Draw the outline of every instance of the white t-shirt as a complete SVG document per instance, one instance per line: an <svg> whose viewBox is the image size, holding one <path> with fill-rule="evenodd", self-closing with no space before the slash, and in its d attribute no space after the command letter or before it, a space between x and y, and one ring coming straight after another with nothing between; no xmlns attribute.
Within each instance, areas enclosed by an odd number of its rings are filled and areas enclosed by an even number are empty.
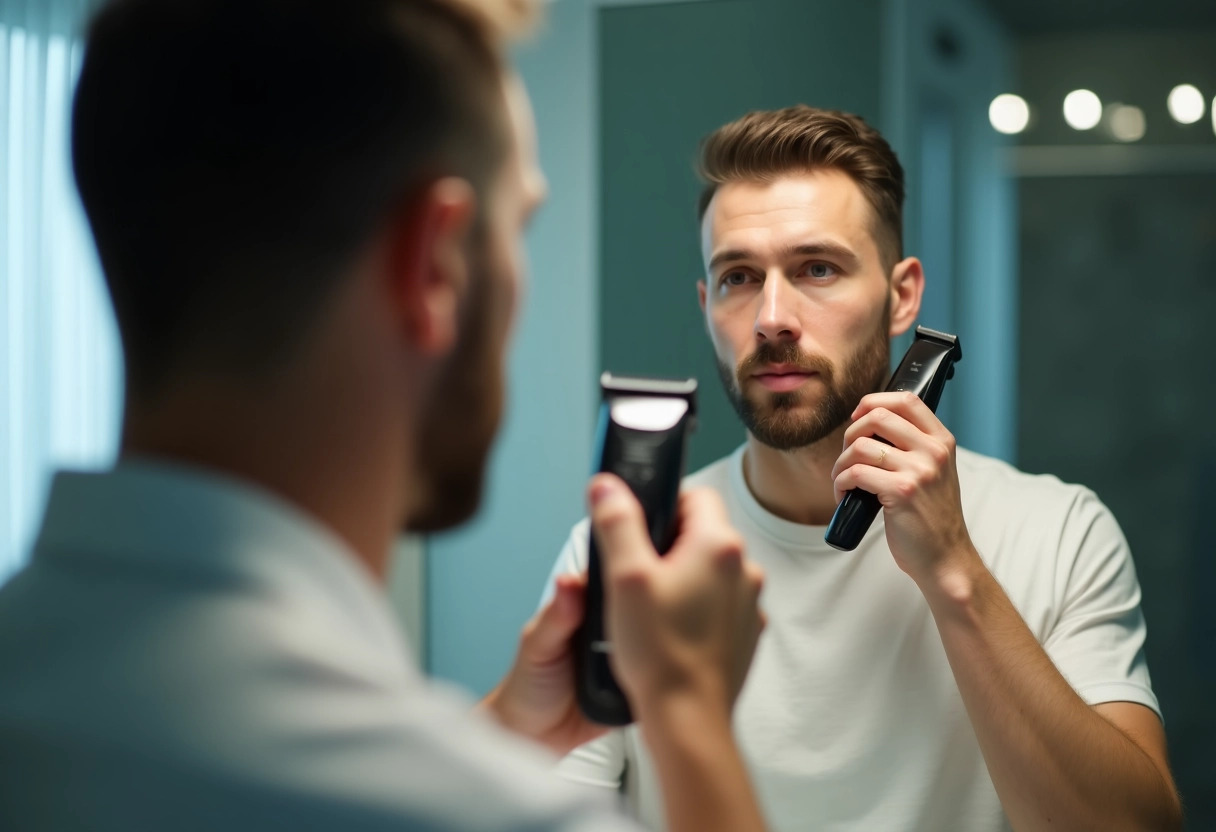
<svg viewBox="0 0 1216 832"><path fill-rule="evenodd" d="M124 463L111 473L58 475L31 563L0 591L0 829L111 832L134 830L318 830L350 832L542 832L601 832L637 828L606 800L594 801L553 775L554 757L472 715L469 701L429 684L414 668L383 593L337 537L283 501L242 483L192 469L145 463Z"/></svg>
<svg viewBox="0 0 1216 832"><path fill-rule="evenodd" d="M888 548L881 513L856 551L840 552L823 543L824 528L787 522L762 509L745 484L741 449L687 478L685 486L712 487L722 495L732 521L747 541L749 555L767 571L762 603L769 620L735 713L735 729L772 830L975 831L1009 829L928 607L918 587L896 564ZM1138 583L1128 547L1115 519L1091 491L1050 477L1027 475L1002 462L960 449L957 458L965 521L979 553L1058 668L1088 704L1130 700L1158 711L1142 649L1145 636ZM572 752L558 770L572 781L608 789L624 787L627 803L649 829L663 829L662 806L655 770L635 727L628 727ZM553 574L582 571L587 561L587 524L576 525Z"/></svg>

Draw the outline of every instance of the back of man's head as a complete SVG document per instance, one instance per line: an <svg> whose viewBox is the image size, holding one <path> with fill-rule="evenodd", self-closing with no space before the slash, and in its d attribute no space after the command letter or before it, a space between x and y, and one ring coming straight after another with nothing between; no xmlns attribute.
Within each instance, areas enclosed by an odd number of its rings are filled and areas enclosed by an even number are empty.
<svg viewBox="0 0 1216 832"><path fill-rule="evenodd" d="M72 148L76 177L115 307L124 348L129 397L151 397L175 374L200 371L258 376L287 359L336 286L344 265L414 190L441 176L461 176L483 191L506 156L509 138L502 100L498 31L489 18L444 0L114 0L93 21L74 107Z"/></svg>

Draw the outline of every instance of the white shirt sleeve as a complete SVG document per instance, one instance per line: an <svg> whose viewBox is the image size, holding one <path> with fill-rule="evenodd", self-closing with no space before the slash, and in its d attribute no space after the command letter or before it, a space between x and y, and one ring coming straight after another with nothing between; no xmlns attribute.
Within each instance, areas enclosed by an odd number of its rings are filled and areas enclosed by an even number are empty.
<svg viewBox="0 0 1216 832"><path fill-rule="evenodd" d="M557 767L558 774L570 782L605 790L620 791L627 760L624 729L615 729L600 738L575 749L560 761Z"/></svg>
<svg viewBox="0 0 1216 832"><path fill-rule="evenodd" d="M559 762L557 773L569 782L604 790L620 790L627 763L625 735L623 729L617 729L596 740L575 749ZM555 579L562 574L579 574L587 569L589 520L584 519L575 525L553 568L542 597L542 605L552 597Z"/></svg>
<svg viewBox="0 0 1216 832"><path fill-rule="evenodd" d="M541 596L541 607L553 597L555 579L560 575L567 574L580 574L586 570L589 558L588 549L590 526L590 519L584 518L575 524L552 569Z"/></svg>
<svg viewBox="0 0 1216 832"><path fill-rule="evenodd" d="M1141 594L1129 547L1116 519L1091 490L1082 489L1070 510L1062 530L1055 584L1059 615L1043 646L1065 678L1089 705L1118 701L1141 703L1161 715L1160 707L1152 690L1144 649L1146 626L1140 606Z"/></svg>

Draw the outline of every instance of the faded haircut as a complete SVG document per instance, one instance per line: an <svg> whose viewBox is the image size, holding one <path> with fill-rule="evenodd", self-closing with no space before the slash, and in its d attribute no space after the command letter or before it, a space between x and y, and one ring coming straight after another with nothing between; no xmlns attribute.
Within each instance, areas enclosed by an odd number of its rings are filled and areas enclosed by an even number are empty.
<svg viewBox="0 0 1216 832"><path fill-rule="evenodd" d="M784 175L831 169L845 173L857 184L874 212L874 237L885 269L888 273L902 257L902 213L905 191L903 168L887 141L861 118L848 113L799 105L778 110L754 111L713 131L702 142L697 172L705 184L699 200L698 217L703 221L711 200L721 185L731 182L769 182Z"/></svg>

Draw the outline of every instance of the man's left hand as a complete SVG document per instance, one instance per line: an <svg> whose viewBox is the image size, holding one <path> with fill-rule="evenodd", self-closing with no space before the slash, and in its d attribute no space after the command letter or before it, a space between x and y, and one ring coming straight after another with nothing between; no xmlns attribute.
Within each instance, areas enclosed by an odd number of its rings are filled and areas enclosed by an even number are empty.
<svg viewBox="0 0 1216 832"><path fill-rule="evenodd" d="M499 685L484 699L479 707L506 728L537 741L560 755L605 733L605 728L587 720L578 708L574 684L575 678L571 640L583 617L586 576L562 575L557 578L553 598L524 627L514 665Z"/></svg>
<svg viewBox="0 0 1216 832"><path fill-rule="evenodd" d="M963 518L956 462L956 443L953 436L923 401L910 392L884 392L865 396L852 415L853 422L844 435L844 449L832 471L837 501L850 489L861 488L876 495L883 506L888 543L898 565L918 583L936 579L955 566L962 566L977 556Z"/></svg>

